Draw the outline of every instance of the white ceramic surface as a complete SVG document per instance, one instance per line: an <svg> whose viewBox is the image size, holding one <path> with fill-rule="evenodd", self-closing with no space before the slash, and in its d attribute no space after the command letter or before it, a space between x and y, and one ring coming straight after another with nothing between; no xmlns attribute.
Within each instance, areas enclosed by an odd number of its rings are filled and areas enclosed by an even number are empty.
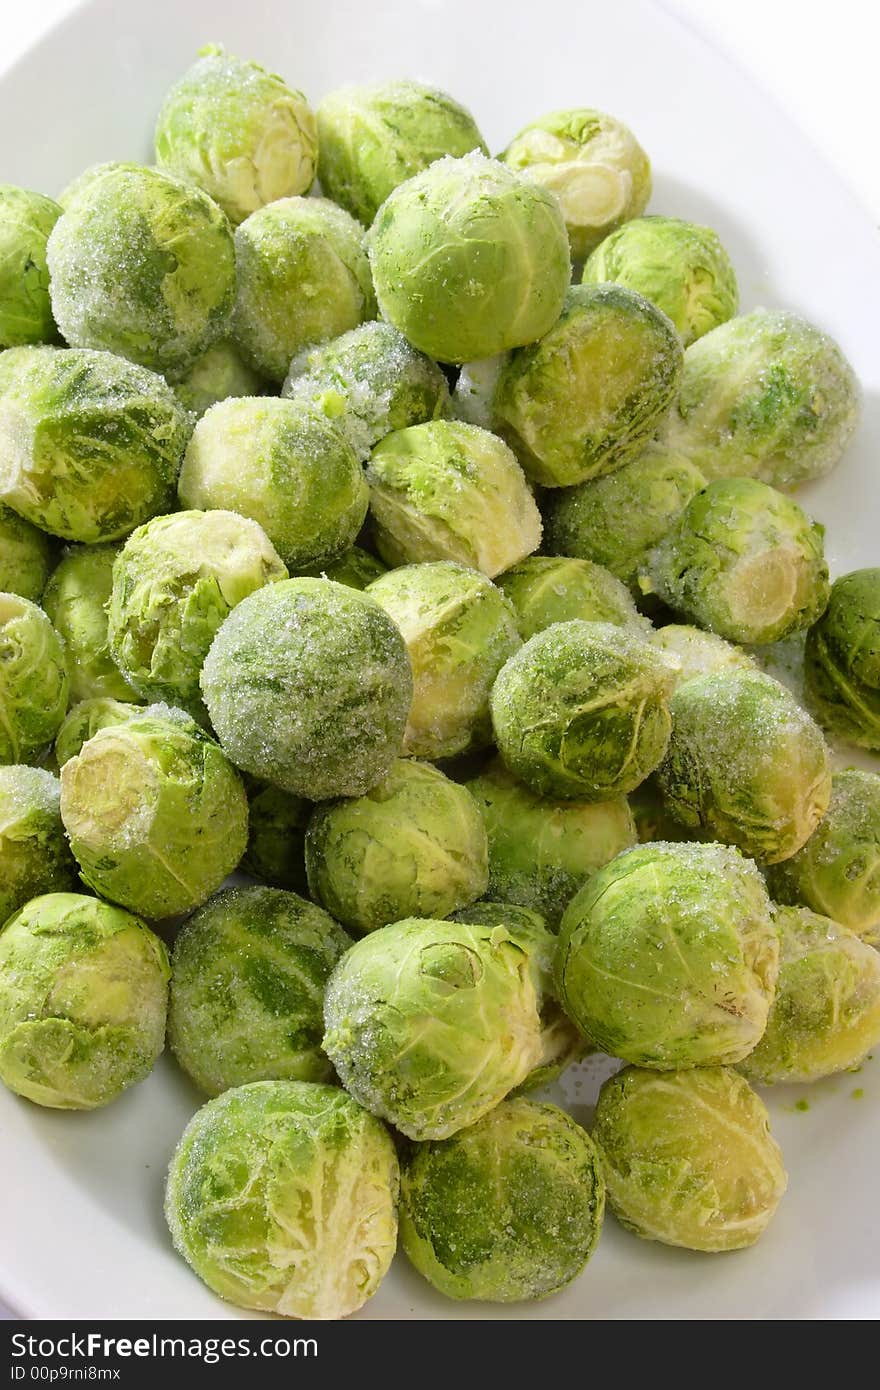
<svg viewBox="0 0 880 1390"><path fill-rule="evenodd" d="M0 80L0 178L55 193L81 168L100 159L149 157L151 120L165 89L205 41L223 41L234 51L268 62L315 99L342 82L405 74L445 86L470 105L494 148L531 117L553 107L588 103L607 108L632 123L655 161L653 210L706 221L717 227L738 268L744 306L781 305L801 310L838 337L865 383L865 409L860 434L836 474L800 495L827 527L827 547L834 574L880 557L880 489L874 443L880 436L880 244L869 218L767 97L669 13L645 0L543 0L538 6L499 0L248 0L154 0L147 6L96 0L77 11ZM773 1125L791 1169L790 1189L768 1233L754 1250L720 1257L698 1256L637 1241L608 1220L599 1250L585 1274L566 1292L542 1304L500 1308L443 1301L400 1258L377 1296L359 1316L374 1318L872 1318L880 1314L876 1156L880 1149L880 1060L854 1075L770 1095ZM217 1301L171 1251L160 1208L167 1157L199 1099L166 1057L147 1081L105 1111L90 1115L52 1113L0 1093L0 1292L20 1314L38 1318L234 1318L245 1315ZM567 1081L567 1104L583 1119L596 1091L596 1075L584 1068ZM809 1097L807 1113L794 1108L800 1096Z"/></svg>

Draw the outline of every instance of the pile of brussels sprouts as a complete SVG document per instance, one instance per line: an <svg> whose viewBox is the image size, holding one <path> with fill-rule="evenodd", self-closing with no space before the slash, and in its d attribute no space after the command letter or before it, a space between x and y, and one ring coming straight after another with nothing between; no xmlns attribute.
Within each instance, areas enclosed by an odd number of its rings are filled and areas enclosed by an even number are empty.
<svg viewBox="0 0 880 1390"><path fill-rule="evenodd" d="M880 779L829 749L827 734L880 754L880 567L828 579L822 531L789 493L837 465L858 419L858 384L837 344L793 312L739 308L734 267L714 230L646 210L652 186L648 157L624 124L590 108L535 119L493 160L470 113L444 93L405 80L338 90L317 107L261 67L210 47L169 93L156 125L155 166L108 162L83 172L58 198L0 187L0 886L0 1079L27 1101L67 1110L104 1106L148 1074L165 1044L204 1096L171 1161L165 1211L175 1246L213 1291L241 1306L299 1317L343 1317L375 1293L399 1241L418 1272L452 1299L542 1299L577 1277L597 1246L606 1200L620 1223L642 1237L705 1252L746 1247L763 1233L787 1185L758 1085L811 1081L856 1066L880 1040ZM602 1085L591 1131L532 1092L597 1050L626 1064ZM774 676L782 649L799 659L798 694Z"/></svg>

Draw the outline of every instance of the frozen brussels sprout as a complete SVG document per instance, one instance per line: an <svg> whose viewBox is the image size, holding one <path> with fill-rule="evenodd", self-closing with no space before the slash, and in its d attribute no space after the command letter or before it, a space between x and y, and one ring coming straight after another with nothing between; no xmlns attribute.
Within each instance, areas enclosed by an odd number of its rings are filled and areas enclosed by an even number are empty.
<svg viewBox="0 0 880 1390"><path fill-rule="evenodd" d="M168 954L162 941L134 916L98 899L68 892L53 892L32 900L7 922L0 934L0 1080L13 1091L36 1103L50 1108L88 1110L107 1104L148 1074L164 1045L169 972Z"/></svg>
<svg viewBox="0 0 880 1390"><path fill-rule="evenodd" d="M252 61L241 60L213 45L201 49L197 60L168 92L158 117L155 135L156 163L162 171L199 186L218 203L234 226L267 203L306 192L313 182L317 159L317 134L315 118L302 92L287 86L283 79Z"/></svg>
<svg viewBox="0 0 880 1390"><path fill-rule="evenodd" d="M121 164L90 180L69 202L48 240L51 306L60 331L71 346L104 349L161 373L182 373L226 329L235 296L235 256L231 231L225 215L205 193L155 169Z"/></svg>
<svg viewBox="0 0 880 1390"><path fill-rule="evenodd" d="M26 903L36 896L72 887L76 881L76 869L65 835L60 813L60 786L57 778L45 770L23 765L0 766L0 926Z"/></svg>
<svg viewBox="0 0 880 1390"><path fill-rule="evenodd" d="M754 1048L763 1033L773 999L779 965L779 946L768 895L759 871L735 849L724 845L654 842L627 850L593 875L568 906L562 920L556 964L556 981L563 1008L595 1046L628 1062L660 1070L738 1063Z"/></svg>
<svg viewBox="0 0 880 1390"><path fill-rule="evenodd" d="M237 603L264 585L288 578L286 568L259 524L233 512L189 510L155 518L131 534L115 560L109 612L109 647L119 670L143 699L170 703L186 709L200 720L203 714L199 684L200 671L217 630Z"/></svg>
<svg viewBox="0 0 880 1390"><path fill-rule="evenodd" d="M41 529L69 540L89 543L118 539L170 504L189 431L188 416L162 377L111 354L82 349L15 348L0 355L0 499Z"/></svg>
<svg viewBox="0 0 880 1390"><path fill-rule="evenodd" d="M735 669L755 670L755 663L752 657L740 648L710 632L706 632L688 625L668 624L650 635L649 639L654 646L679 662L678 684L700 676Z"/></svg>
<svg viewBox="0 0 880 1390"><path fill-rule="evenodd" d="M17 594L34 602L39 602L48 578L52 561L52 542L47 535L0 502L0 591Z"/></svg>
<svg viewBox="0 0 880 1390"><path fill-rule="evenodd" d="M370 488L370 505L378 553L391 567L435 560L453 560L493 577L536 550L541 540L541 520L535 501L514 454L503 441L484 429L461 422L436 420L390 434L374 450L366 472Z"/></svg>
<svg viewBox="0 0 880 1390"><path fill-rule="evenodd" d="M485 359L479 359L462 365L457 377L451 400L452 417L485 428L491 428L494 395L500 375L510 356L510 351Z"/></svg>
<svg viewBox="0 0 880 1390"><path fill-rule="evenodd" d="M259 523L285 564L296 570L326 564L344 554L352 546L366 515L370 495L355 454L339 429L311 404L274 398L227 399L208 410L196 426L186 452L179 480L179 498L184 509L228 509Z"/></svg>
<svg viewBox="0 0 880 1390"><path fill-rule="evenodd" d="M662 1074L629 1066L606 1081L600 1092L592 1134L602 1158L609 1206L624 1227L644 1239L706 1252L733 1250L753 1245L765 1230L787 1188L787 1177L781 1153L771 1134L766 1106L743 1078L727 1067L709 1067Z"/></svg>
<svg viewBox="0 0 880 1390"><path fill-rule="evenodd" d="M444 416L449 403L449 389L442 368L411 346L393 325L370 320L331 342L303 350L292 362L281 395L312 402L341 428L361 461L368 459L371 449L389 433Z"/></svg>
<svg viewBox="0 0 880 1390"><path fill-rule="evenodd" d="M441 918L480 897L486 891L488 880L486 831L470 793L428 763L399 759L384 779L364 796L332 802L316 808L309 823L305 844L307 876L312 894L341 923L360 934L411 916Z"/></svg>
<svg viewBox="0 0 880 1390"><path fill-rule="evenodd" d="M259 396L267 393L267 382L246 363L232 340L224 339L208 347L174 383L175 394L185 409L199 418L213 405L230 398Z"/></svg>
<svg viewBox="0 0 880 1390"><path fill-rule="evenodd" d="M0 765L30 762L54 739L67 710L69 695L69 674L64 645L45 613L33 603L15 594L0 593Z"/></svg>
<svg viewBox="0 0 880 1390"><path fill-rule="evenodd" d="M202 669L202 693L213 725L228 756L239 767L294 794L315 801L363 794L383 779L399 754L412 695L412 676L403 637L383 609L368 596L326 579L298 578L266 586L241 602L221 626Z"/></svg>
<svg viewBox="0 0 880 1390"><path fill-rule="evenodd" d="M62 211L59 205L41 194L0 182L0 348L55 341L57 333L50 302L46 249L47 240Z"/></svg>
<svg viewBox="0 0 880 1390"><path fill-rule="evenodd" d="M107 697L96 697L81 701L73 706L63 720L55 740L55 757L59 770L71 758L79 754L84 744L102 728L116 726L144 713L144 707L139 704L118 701Z"/></svg>
<svg viewBox="0 0 880 1390"><path fill-rule="evenodd" d="M175 1247L212 1291L238 1306L304 1319L337 1319L357 1310L375 1293L394 1256L397 1234L398 1164L393 1144L385 1128L338 1087L289 1080L257 1082L231 1090L204 1105L190 1121L170 1163L164 1210Z"/></svg>
<svg viewBox="0 0 880 1390"><path fill-rule="evenodd" d="M487 156L488 150L470 112L443 91L408 80L397 80L341 88L327 95L317 108L321 184L323 192L368 226L382 204L397 186L445 156L464 156L477 149Z"/></svg>
<svg viewBox="0 0 880 1390"><path fill-rule="evenodd" d="M690 501L706 486L703 474L686 459L654 443L638 456L610 475L589 480L576 487L555 490L545 495L542 507L545 530L545 548L550 554L577 557L600 564L633 589L648 552L661 540Z"/></svg>
<svg viewBox="0 0 880 1390"><path fill-rule="evenodd" d="M458 159L443 158L396 188L380 208L367 239L379 310L416 348L441 362L459 363L494 355L544 336L558 318L570 277L569 246L556 196L476 151Z"/></svg>
<svg viewBox="0 0 880 1390"><path fill-rule="evenodd" d="M444 760L492 744L489 698L492 685L505 662L521 645L513 608L484 574L451 562L440 561L394 569L369 586L368 592L386 611L399 628L406 643L414 679L414 693L403 744L405 754Z"/></svg>
<svg viewBox="0 0 880 1390"><path fill-rule="evenodd" d="M373 317L376 307L369 265L363 243L363 228L341 208L326 198L287 197L252 213L235 232L237 287L234 321L234 338L250 365L273 382L283 383L293 357L309 345L331 340Z"/></svg>
<svg viewBox="0 0 880 1390"><path fill-rule="evenodd" d="M807 634L804 658L804 687L807 704L824 728L850 742L873 751L880 751L880 568L866 568L842 576L832 585L826 610Z"/></svg>
<svg viewBox="0 0 880 1390"><path fill-rule="evenodd" d="M854 429L859 414L859 389L852 368L833 339L803 319L786 311L758 309L712 330L687 349L680 393L668 425L667 442L701 468L707 478L751 475L777 487L790 488L828 473L839 460Z"/></svg>
<svg viewBox="0 0 880 1390"><path fill-rule="evenodd" d="M626 220L641 215L648 203L652 189L650 161L630 129L614 117L588 107L550 113L521 130L501 158L521 175L552 191L560 201L575 260L582 260L606 235Z"/></svg>
<svg viewBox="0 0 880 1390"><path fill-rule="evenodd" d="M521 635L526 640L554 623L578 619L610 623L619 626L637 628L648 627L636 608L631 594L624 584L600 565L576 558L532 556L512 567L498 578L498 586L513 605Z"/></svg>
<svg viewBox="0 0 880 1390"><path fill-rule="evenodd" d="M320 908L289 891L255 886L223 890L191 916L178 934L173 949L167 1040L179 1063L200 1089L211 1096L252 1081L270 1080L331 1081L333 1069L321 1049L324 990L332 968L353 943L337 923Z"/></svg>
<svg viewBox="0 0 880 1390"><path fill-rule="evenodd" d="M303 893L308 891L304 857L305 833L313 807L310 803L271 784L248 778L249 832L247 848L240 866L243 871L271 886Z"/></svg>
<svg viewBox="0 0 880 1390"><path fill-rule="evenodd" d="M594 872L636 842L635 825L625 797L603 802L561 801L539 796L517 781L498 758L467 784L484 820L489 846L489 897L505 903L518 904L542 914L554 929L570 900Z"/></svg>
<svg viewBox="0 0 880 1390"><path fill-rule="evenodd" d="M401 1132L414 1140L443 1139L478 1120L525 1079L542 1058L541 1026L529 952L504 928L409 918L367 934L342 958L331 976L326 992L324 1046L345 1088L371 1112L388 1120Z"/></svg>
<svg viewBox="0 0 880 1390"><path fill-rule="evenodd" d="M672 697L672 736L658 778L668 810L687 829L705 839L715 839L732 844L767 864L791 858L813 833L828 808L831 792L830 753L819 728L781 683L758 671L730 669L683 682Z"/></svg>
<svg viewBox="0 0 880 1390"><path fill-rule="evenodd" d="M112 588L113 566L120 547L107 544L75 546L67 549L47 584L42 601L44 609L66 645L70 675L71 699L78 702L99 699L127 702L138 700L137 694L116 665L111 655L108 633L108 607Z"/></svg>
<svg viewBox="0 0 880 1390"><path fill-rule="evenodd" d="M241 780L218 746L182 711L161 705L148 707L128 721L99 729L61 769L61 813L83 880L99 895L152 919L188 912L206 900L238 865L247 843L247 800Z"/></svg>
<svg viewBox="0 0 880 1390"><path fill-rule="evenodd" d="M716 478L688 504L673 526L647 558L641 584L646 593L656 592L665 603L694 623L733 641L762 644L775 642L814 623L826 607L830 591L823 545L824 529L809 518L796 503L758 480L747 478Z"/></svg>
<svg viewBox="0 0 880 1390"><path fill-rule="evenodd" d="M734 268L717 234L710 228L676 218L651 216L631 220L602 241L590 256L584 268L583 281L590 284L614 282L644 295L670 318L686 346L729 319L738 311L738 288Z"/></svg>
<svg viewBox="0 0 880 1390"><path fill-rule="evenodd" d="M369 552L358 546L354 546L339 558L320 568L320 575L335 582L360 591L365 591L375 581L387 573L386 566Z"/></svg>
<svg viewBox="0 0 880 1390"><path fill-rule="evenodd" d="M642 452L674 401L681 378L683 354L680 341L669 319L644 297L617 285L581 285L569 289L560 318L540 340L513 353L501 372L493 399L493 426L511 444L530 480L549 488L568 487L614 471Z"/></svg>
<svg viewBox="0 0 880 1390"><path fill-rule="evenodd" d="M604 1214L605 1190L601 1161L590 1137L572 1118L554 1106L518 1098L505 1101L478 1122L450 1138L414 1147L404 1160L401 1176L400 1243L414 1266L438 1290L449 1297L503 1303L544 1298L569 1284L587 1264L598 1242Z"/></svg>
<svg viewBox="0 0 880 1390"><path fill-rule="evenodd" d="M606 801L633 790L662 760L672 728L668 700L676 681L677 664L629 630L606 623L574 620L553 625L530 639L503 667L493 687L490 704L497 746L507 767L536 794L567 800Z"/></svg>

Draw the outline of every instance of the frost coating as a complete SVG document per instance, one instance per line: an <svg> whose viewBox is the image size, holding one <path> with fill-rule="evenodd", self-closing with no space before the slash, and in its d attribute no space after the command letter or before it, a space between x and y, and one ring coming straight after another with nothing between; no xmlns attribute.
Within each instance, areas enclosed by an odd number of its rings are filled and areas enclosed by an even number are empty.
<svg viewBox="0 0 880 1390"><path fill-rule="evenodd" d="M843 576L833 583L827 609L807 634L804 662L804 685L807 704L823 727L851 742L874 751L880 750L880 589L880 569L862 569Z"/></svg>
<svg viewBox="0 0 880 1390"><path fill-rule="evenodd" d="M26 762L38 755L55 736L67 710L69 695L69 674L64 644L42 610L28 600L14 594L0 593L0 765Z"/></svg>
<svg viewBox="0 0 880 1390"><path fill-rule="evenodd" d="M75 883L76 868L65 836L60 814L60 786L57 778L41 769L20 765L0 766L0 926L31 899L39 895L69 888Z"/></svg>
<svg viewBox="0 0 880 1390"><path fill-rule="evenodd" d="M123 723L143 713L143 705L119 701L106 697L96 697L83 700L73 706L63 720L55 740L55 759L59 769L71 758L79 754L84 744L101 729Z"/></svg>
<svg viewBox="0 0 880 1390"><path fill-rule="evenodd" d="M292 1081L264 1081L231 1090L199 1109L186 1129L170 1164L164 1210L176 1249L214 1292L238 1306L304 1319L339 1319L359 1309L376 1291L391 1262L396 1245L399 1172L394 1147L386 1130L338 1087Z"/></svg>
<svg viewBox="0 0 880 1390"><path fill-rule="evenodd" d="M310 803L268 783L248 778L246 782L249 807L249 838L241 869L263 883L304 894L308 891L304 858L305 832L313 807Z"/></svg>
<svg viewBox="0 0 880 1390"><path fill-rule="evenodd" d="M652 645L678 661L680 667L677 685L700 676L735 669L756 670L754 659L746 652L720 637L688 625L669 624L648 635Z"/></svg>
<svg viewBox="0 0 880 1390"><path fill-rule="evenodd" d="M187 411L199 419L213 405L230 398L261 396L267 393L268 386L265 380L245 362L233 341L223 338L206 349L174 383L174 390L178 399Z"/></svg>
<svg viewBox="0 0 880 1390"><path fill-rule="evenodd" d="M118 669L110 653L107 608L111 596L113 565L120 547L113 545L82 545L68 548L47 584L42 602L44 609L66 645L70 674L71 699L75 701L98 699L127 702L138 698L133 688Z"/></svg>
<svg viewBox="0 0 880 1390"><path fill-rule="evenodd" d="M8 184L0 184L0 348L57 340L57 333L49 298L49 277L46 260L46 242L62 210L59 205L43 195Z"/></svg>
<svg viewBox="0 0 880 1390"><path fill-rule="evenodd" d="M47 535L0 502L0 591L17 594L36 603L40 602L52 564L52 543Z"/></svg>
<svg viewBox="0 0 880 1390"><path fill-rule="evenodd" d="M601 622L642 630L648 626L637 610L629 589L609 571L592 562L575 558L532 556L512 567L498 578L498 586L514 606L521 635L526 640L554 623L578 619Z"/></svg>

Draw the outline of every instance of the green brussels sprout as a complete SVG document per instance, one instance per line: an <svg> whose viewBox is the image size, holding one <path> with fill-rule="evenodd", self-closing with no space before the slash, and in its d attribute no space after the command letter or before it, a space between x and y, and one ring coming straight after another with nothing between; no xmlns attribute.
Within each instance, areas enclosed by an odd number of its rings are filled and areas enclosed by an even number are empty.
<svg viewBox="0 0 880 1390"><path fill-rule="evenodd" d="M817 725L778 681L758 671L731 669L685 681L671 698L673 733L658 778L668 810L685 828L705 838L736 845L746 853L771 865L791 857L807 842L829 807L831 791L831 768L828 748Z"/></svg>
<svg viewBox="0 0 880 1390"><path fill-rule="evenodd" d="M526 640L555 623L578 619L608 623L619 626L643 629L648 626L637 610L630 591L611 572L592 562L575 558L532 556L512 567L498 578L498 586L513 605L521 635Z"/></svg>
<svg viewBox="0 0 880 1390"><path fill-rule="evenodd" d="M354 546L339 558L321 567L320 574L311 577L323 577L357 590L364 591L375 581L387 573L386 566L374 556L359 546Z"/></svg>
<svg viewBox="0 0 880 1390"><path fill-rule="evenodd" d="M671 723L668 701L677 677L677 665L638 635L612 624L574 620L553 625L530 639L503 667L493 687L490 704L497 746L507 767L536 794L567 800L606 801L633 790L661 762L670 737Z"/></svg>
<svg viewBox="0 0 880 1390"><path fill-rule="evenodd" d="M213 725L228 756L239 767L294 794L315 801L363 794L384 778L400 751L412 693L412 676L402 635L386 613L367 595L323 579L299 578L265 586L240 603L221 626L208 654L201 676L202 693Z"/></svg>
<svg viewBox="0 0 880 1390"><path fill-rule="evenodd" d="M54 738L67 710L69 695L69 675L64 645L45 613L33 603L15 594L0 593L0 765L32 761Z"/></svg>
<svg viewBox="0 0 880 1390"><path fill-rule="evenodd" d="M60 813L60 785L57 778L45 770L23 765L0 766L0 926L33 897L73 887L76 881L76 869L65 835Z"/></svg>
<svg viewBox="0 0 880 1390"><path fill-rule="evenodd" d="M677 333L668 318L644 297L617 285L580 285L569 289L560 318L540 340L513 353L501 372L493 399L493 427L510 443L530 480L549 488L569 487L616 470L638 455L649 442L674 401L681 379L683 352Z"/></svg>
<svg viewBox="0 0 880 1390"><path fill-rule="evenodd" d="M476 151L458 159L443 158L397 187L380 208L367 239L379 310L416 348L441 362L456 363L488 357L544 336L558 318L570 278L569 246L562 216L555 196Z"/></svg>
<svg viewBox="0 0 880 1390"><path fill-rule="evenodd" d="M459 422L436 420L389 434L373 451L367 470L376 546L380 556L390 567L436 560L452 560L493 577L536 550L541 540L541 520L535 501L514 454L503 441L482 428Z"/></svg>
<svg viewBox="0 0 880 1390"><path fill-rule="evenodd" d="M595 1251L604 1217L605 1189L600 1158L589 1136L573 1119L555 1106L519 1098L505 1101L473 1125L446 1140L417 1146L404 1159L401 1176L400 1243L414 1266L436 1289L449 1297L502 1303L546 1298L576 1278Z"/></svg>
<svg viewBox="0 0 880 1390"><path fill-rule="evenodd" d="M646 593L657 593L664 602L691 621L730 640L758 644L775 642L814 623L827 606L830 589L823 547L824 528L812 521L794 501L751 477L715 479L687 505L671 529L648 556L642 586Z"/></svg>
<svg viewBox="0 0 880 1390"><path fill-rule="evenodd" d="M247 847L239 868L257 879L274 887L304 893L308 891L304 856L306 827L313 808L310 803L268 783L253 779L247 779L249 810L249 835Z"/></svg>
<svg viewBox="0 0 880 1390"><path fill-rule="evenodd" d="M443 1139L481 1118L526 1078L542 1057L541 1026L529 952L504 928L415 919L409 919L379 929L360 939L336 966L326 990L324 1047L346 1089L369 1110L389 1121L413 1140Z"/></svg>
<svg viewBox="0 0 880 1390"><path fill-rule="evenodd" d="M57 340L57 332L50 303L46 248L47 240L62 211L59 205L43 195L5 183L0 183L0 348Z"/></svg>
<svg viewBox="0 0 880 1390"><path fill-rule="evenodd" d="M592 1136L603 1161L609 1206L624 1227L644 1239L706 1252L733 1250L753 1245L765 1230L788 1184L780 1149L770 1133L767 1108L745 1080L729 1067L709 1067L663 1074L629 1066L606 1081L600 1092Z"/></svg>
<svg viewBox="0 0 880 1390"><path fill-rule="evenodd" d="M630 218L639 216L648 204L652 189L650 161L630 129L614 117L587 107L549 113L521 130L500 157L521 175L552 191L559 198L575 260L582 260L610 232Z"/></svg>
<svg viewBox="0 0 880 1390"><path fill-rule="evenodd" d="M235 297L235 255L231 231L225 215L204 192L154 169L121 164L92 178L77 191L53 229L47 245L52 310L61 333L71 346L105 349L160 373L181 373L225 331Z"/></svg>
<svg viewBox="0 0 880 1390"><path fill-rule="evenodd" d="M259 524L233 512L191 510L158 517L133 532L115 559L109 614L110 651L122 674L144 700L167 702L186 709L200 721L204 711L199 692L200 671L215 634L226 617L242 599L264 585L288 578L287 570Z"/></svg>
<svg viewBox="0 0 880 1390"><path fill-rule="evenodd" d="M326 198L287 197L252 213L235 232L237 287L234 321L234 339L251 366L273 382L283 383L292 359L308 345L331 340L375 316L376 303L361 227L348 213Z"/></svg>
<svg viewBox="0 0 880 1390"><path fill-rule="evenodd" d="M850 768L832 774L830 805L813 833L797 853L783 863L768 867L767 875L771 893L778 902L792 906L802 904L850 929L868 943L880 947L880 775Z"/></svg>
<svg viewBox="0 0 880 1390"><path fill-rule="evenodd" d="M331 1081L333 1068L321 1050L324 990L332 968L353 943L339 925L323 910L293 893L274 888L254 886L221 891L190 917L178 934L173 948L167 1040L179 1064L201 1090L211 1096L255 1080Z"/></svg>
<svg viewBox="0 0 880 1390"><path fill-rule="evenodd" d="M518 782L498 758L467 784L484 820L489 846L489 897L507 903L518 904L542 914L555 930L567 904L593 873L636 841L634 822L625 798L600 802L548 800Z"/></svg>
<svg viewBox="0 0 880 1390"><path fill-rule="evenodd" d="M163 378L109 353L26 346L0 354L0 499L39 528L68 540L90 543L121 538L142 522L170 505L189 430L188 417Z"/></svg>
<svg viewBox="0 0 880 1390"><path fill-rule="evenodd" d="M654 646L677 661L680 667L677 684L705 675L731 670L756 670L754 658L740 648L711 632L705 632L691 625L669 624L650 634L649 639Z"/></svg>
<svg viewBox="0 0 880 1390"><path fill-rule="evenodd" d="M616 283L644 295L670 318L686 346L734 316L738 306L738 288L734 268L717 234L712 229L680 219L655 215L634 219L610 234L591 254L582 272L584 284Z"/></svg>
<svg viewBox="0 0 880 1390"><path fill-rule="evenodd" d="M451 400L451 413L453 418L488 429L492 428L493 402L499 377L510 356L510 352L504 352L490 358L480 359L463 364L458 374Z"/></svg>
<svg viewBox="0 0 880 1390"><path fill-rule="evenodd" d="M209 409L196 426L186 452L179 480L179 500L184 509L227 509L259 523L285 564L294 569L322 565L340 557L352 546L366 515L370 495L360 465L342 432L315 407L306 403L273 398L225 400Z"/></svg>
<svg viewBox="0 0 880 1390"><path fill-rule="evenodd" d="M880 568L866 568L841 576L832 585L826 610L807 634L804 658L804 692L809 709L827 730L853 743L876 752L880 748Z"/></svg>
<svg viewBox="0 0 880 1390"><path fill-rule="evenodd" d="M545 548L550 554L579 557L602 565L635 590L638 575L650 550L661 540L690 501L706 486L703 474L686 459L654 444L613 473L566 489L549 491L543 502Z"/></svg>
<svg viewBox="0 0 880 1390"><path fill-rule="evenodd" d="M489 152L470 112L445 92L407 79L340 88L326 96L317 108L321 186L325 193L368 227L392 190L444 156L464 156L477 149L487 156Z"/></svg>
<svg viewBox="0 0 880 1390"><path fill-rule="evenodd" d="M67 549L47 584L42 601L44 609L66 645L70 674L71 699L76 702L97 699L126 702L138 701L138 695L117 667L110 652L107 610L112 590L113 566L119 550L118 545L78 545Z"/></svg>
<svg viewBox="0 0 880 1390"><path fill-rule="evenodd" d="M216 744L182 711L160 705L148 707L124 723L102 727L61 770L61 815L84 882L103 897L152 919L188 912L206 900L238 865L247 843L247 800L240 778Z"/></svg>
<svg viewBox="0 0 880 1390"><path fill-rule="evenodd" d="M97 899L70 892L53 892L32 900L7 922L0 935L0 1080L14 1092L38 1104L52 1108L89 1110L109 1103L149 1073L164 1046L169 972L168 956L163 942L133 915Z"/></svg>
<svg viewBox="0 0 880 1390"><path fill-rule="evenodd" d="M0 502L0 591L17 594L36 603L40 601L50 572L52 560L52 542L47 535Z"/></svg>
<svg viewBox="0 0 880 1390"><path fill-rule="evenodd" d="M737 1063L753 1049L763 1033L773 999L779 964L779 945L766 888L757 867L726 845L655 842L625 851L592 876L567 907L561 923L555 982L565 1011L597 1047L628 1062L660 1070Z"/></svg>
<svg viewBox="0 0 880 1390"><path fill-rule="evenodd" d="M55 757L59 770L69 760L80 753L84 744L102 728L115 726L141 715L145 708L139 704L118 701L107 697L96 697L81 701L72 707L60 725L55 741Z"/></svg>
<svg viewBox="0 0 880 1390"><path fill-rule="evenodd" d="M341 428L361 461L366 461L373 447L390 433L444 416L449 404L449 390L442 368L411 346L393 325L372 320L325 344L305 349L292 361L282 392L282 396L312 402Z"/></svg>
<svg viewBox="0 0 880 1390"><path fill-rule="evenodd" d="M727 476L751 476L777 487L790 488L827 474L839 460L858 420L860 390L853 370L834 340L803 319L786 311L759 309L714 328L687 349L680 393L668 425L667 443L693 461L709 479Z"/></svg>
<svg viewBox="0 0 880 1390"><path fill-rule="evenodd" d="M442 561L394 569L368 587L367 593L379 603L398 626L406 643L414 679L414 692L403 743L404 754L443 760L491 745L492 737L489 697L492 685L505 662L521 645L513 608L484 574L451 562Z"/></svg>
<svg viewBox="0 0 880 1390"><path fill-rule="evenodd" d="M170 1164L164 1209L175 1248L213 1291L238 1306L299 1318L337 1319L357 1310L375 1293L393 1258L397 1235L398 1165L393 1143L385 1128L338 1087L286 1080L257 1082L231 1090L204 1105L189 1122Z"/></svg>
<svg viewBox="0 0 880 1390"><path fill-rule="evenodd" d="M199 418L213 405L230 398L260 396L268 393L268 383L246 363L232 339L223 339L209 346L174 383L175 395L187 411Z"/></svg>
<svg viewBox="0 0 880 1390"><path fill-rule="evenodd" d="M309 822L305 843L306 868L311 893L337 920L360 934L415 915L442 918L482 896L488 884L486 831L470 793L428 763L399 759L384 779L364 796L317 806Z"/></svg>
<svg viewBox="0 0 880 1390"><path fill-rule="evenodd" d="M159 113L155 134L156 164L164 172L197 185L212 197L235 225L266 204L288 196L306 193L314 180L317 158L317 132L315 118L302 92L288 87L283 79L254 62L239 60L216 45L201 48L198 59L170 90Z"/></svg>

